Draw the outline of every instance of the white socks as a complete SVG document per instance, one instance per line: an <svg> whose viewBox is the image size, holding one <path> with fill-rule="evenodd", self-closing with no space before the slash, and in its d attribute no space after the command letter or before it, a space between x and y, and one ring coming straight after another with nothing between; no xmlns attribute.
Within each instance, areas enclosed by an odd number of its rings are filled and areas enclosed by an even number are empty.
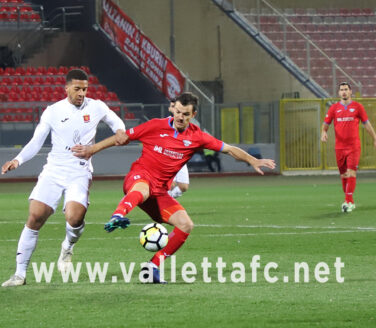
<svg viewBox="0 0 376 328"><path fill-rule="evenodd" d="M72 250L74 245L79 239L83 232L84 231L85 221L84 221L81 226L77 227L74 227L70 226L68 222L66 222L66 235L65 239L62 244L62 247L66 250Z"/></svg>
<svg viewBox="0 0 376 328"><path fill-rule="evenodd" d="M27 277L26 276L26 271L31 258L32 254L36 247L38 239L39 231L30 229L25 225L20 237L18 244L16 260L17 264L16 272L15 274L23 278Z"/></svg>
<svg viewBox="0 0 376 328"><path fill-rule="evenodd" d="M175 186L172 190L168 191L169 195L174 198L177 198L183 195L183 193L179 187L180 186Z"/></svg>

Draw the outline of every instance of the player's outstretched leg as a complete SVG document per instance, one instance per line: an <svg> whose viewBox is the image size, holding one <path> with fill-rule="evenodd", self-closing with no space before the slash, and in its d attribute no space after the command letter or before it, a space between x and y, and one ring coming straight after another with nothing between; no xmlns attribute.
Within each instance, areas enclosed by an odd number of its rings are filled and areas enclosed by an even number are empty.
<svg viewBox="0 0 376 328"><path fill-rule="evenodd" d="M111 232L117 228L121 228L123 229L127 228L130 224L131 223L129 219L125 217L123 217L119 215L113 215L109 221L105 224L104 228L107 232Z"/></svg>
<svg viewBox="0 0 376 328"><path fill-rule="evenodd" d="M130 220L124 216L128 213L133 209L144 201L144 195L139 191L135 190L127 193L127 195L122 198L108 223L105 224L104 228L107 232L111 232L117 228L121 228L123 229L127 228L130 224Z"/></svg>

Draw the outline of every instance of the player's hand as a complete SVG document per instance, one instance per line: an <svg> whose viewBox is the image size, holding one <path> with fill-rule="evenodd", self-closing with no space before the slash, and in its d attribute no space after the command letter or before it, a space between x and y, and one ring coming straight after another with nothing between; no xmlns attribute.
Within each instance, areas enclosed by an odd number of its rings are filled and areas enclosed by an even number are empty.
<svg viewBox="0 0 376 328"><path fill-rule="evenodd" d="M124 130L117 130L115 136L115 145L118 146L124 145L128 143L128 137Z"/></svg>
<svg viewBox="0 0 376 328"><path fill-rule="evenodd" d="M326 132L322 132L321 137L321 141L323 142L327 142L328 138L328 136Z"/></svg>
<svg viewBox="0 0 376 328"><path fill-rule="evenodd" d="M76 145L74 146L73 146L71 150L72 150L74 156L84 159L88 160L93 154L92 150L92 146L88 145Z"/></svg>
<svg viewBox="0 0 376 328"><path fill-rule="evenodd" d="M7 161L2 167L1 173L2 175L8 172L9 171L16 169L19 165L19 164L18 160L14 159L10 161Z"/></svg>
<svg viewBox="0 0 376 328"><path fill-rule="evenodd" d="M259 174L264 175L264 173L261 169L261 167L266 167L273 170L274 169L276 165L274 160L270 159L258 159L252 163L251 164L252 166Z"/></svg>

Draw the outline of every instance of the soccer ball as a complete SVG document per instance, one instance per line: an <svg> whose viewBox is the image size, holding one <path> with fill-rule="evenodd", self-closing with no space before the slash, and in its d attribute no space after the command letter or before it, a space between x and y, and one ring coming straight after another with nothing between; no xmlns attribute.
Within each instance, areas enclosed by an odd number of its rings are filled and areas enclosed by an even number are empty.
<svg viewBox="0 0 376 328"><path fill-rule="evenodd" d="M147 225L141 230L140 235L140 242L143 247L147 250L153 252L160 250L166 246L168 242L168 232L165 227L158 223L152 223Z"/></svg>

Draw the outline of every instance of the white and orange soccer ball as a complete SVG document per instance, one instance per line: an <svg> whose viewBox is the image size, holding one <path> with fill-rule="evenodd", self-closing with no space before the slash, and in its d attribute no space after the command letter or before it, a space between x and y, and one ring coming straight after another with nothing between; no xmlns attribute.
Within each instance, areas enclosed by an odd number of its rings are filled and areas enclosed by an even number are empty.
<svg viewBox="0 0 376 328"><path fill-rule="evenodd" d="M140 242L143 247L147 250L153 252L160 250L166 246L168 242L168 232L165 227L158 223L152 223L143 227L140 233Z"/></svg>

